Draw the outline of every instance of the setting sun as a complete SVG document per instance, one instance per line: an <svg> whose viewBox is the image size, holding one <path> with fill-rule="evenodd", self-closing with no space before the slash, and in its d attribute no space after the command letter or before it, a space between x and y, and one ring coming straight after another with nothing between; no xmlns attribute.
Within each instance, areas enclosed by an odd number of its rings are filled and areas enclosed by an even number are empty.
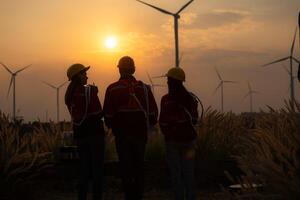
<svg viewBox="0 0 300 200"><path fill-rule="evenodd" d="M105 40L105 47L111 49L113 49L117 46L118 42L117 38L114 36L108 36Z"/></svg>

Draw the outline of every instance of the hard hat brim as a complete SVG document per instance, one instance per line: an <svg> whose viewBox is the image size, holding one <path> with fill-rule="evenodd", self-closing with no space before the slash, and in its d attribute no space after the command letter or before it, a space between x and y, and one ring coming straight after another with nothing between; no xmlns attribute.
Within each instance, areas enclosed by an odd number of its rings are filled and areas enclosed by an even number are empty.
<svg viewBox="0 0 300 200"><path fill-rule="evenodd" d="M180 80L167 74L163 75L165 76L160 76L163 77L170 78L180 81L185 82L185 78L184 80Z"/></svg>
<svg viewBox="0 0 300 200"><path fill-rule="evenodd" d="M86 66L88 67L84 67L82 70L78 71L79 72L75 74L77 74L84 71L85 72L89 70L90 68L90 66ZM69 78L69 80L70 82L72 78ZM74 73L73 77L75 75Z"/></svg>
<svg viewBox="0 0 300 200"><path fill-rule="evenodd" d="M80 71L88 71L90 68L90 66L85 67L83 70Z"/></svg>

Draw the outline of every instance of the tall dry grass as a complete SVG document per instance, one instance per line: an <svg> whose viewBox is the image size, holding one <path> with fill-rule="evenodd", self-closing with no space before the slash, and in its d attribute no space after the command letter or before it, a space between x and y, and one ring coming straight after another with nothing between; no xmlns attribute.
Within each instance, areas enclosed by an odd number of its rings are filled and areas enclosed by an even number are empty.
<svg viewBox="0 0 300 200"><path fill-rule="evenodd" d="M263 198L269 197L281 199L300 199L300 113L300 106L297 102L296 110L293 110L290 102L286 102L286 107L278 110L268 107L268 111L263 113L260 117L256 119L256 128L251 134L243 135L242 140L242 146L245 150L244 154L235 157L238 161L240 167L246 174L247 179L251 180L254 182L263 184L265 189L265 194L261 197ZM256 193L260 198L262 193Z"/></svg>
<svg viewBox="0 0 300 200"><path fill-rule="evenodd" d="M198 159L203 160L223 160L230 159L234 155L240 154L242 150L239 145L240 143L240 135L246 134L247 130L244 124L244 118L231 112L223 113L209 107L205 110L203 118L201 122L199 122L198 134L197 145L197 153Z"/></svg>
<svg viewBox="0 0 300 200"><path fill-rule="evenodd" d="M25 135L21 136L19 133L20 131L19 127L9 121L9 118L0 112L0 199L16 199L18 195L24 195L22 199L26 199L26 195L31 197L27 198L33 198L25 189L28 184L32 178L38 174L40 170L46 167L46 161L45 156L47 156L48 152L42 152L38 149L35 141L32 135Z"/></svg>

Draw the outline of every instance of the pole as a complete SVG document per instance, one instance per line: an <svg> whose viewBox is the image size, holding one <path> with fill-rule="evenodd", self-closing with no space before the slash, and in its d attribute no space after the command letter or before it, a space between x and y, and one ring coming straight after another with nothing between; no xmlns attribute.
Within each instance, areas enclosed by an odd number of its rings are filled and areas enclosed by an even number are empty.
<svg viewBox="0 0 300 200"><path fill-rule="evenodd" d="M291 92L290 96L292 104L292 109L294 110L295 97L294 96L294 84L293 75L292 58L290 58L290 82Z"/></svg>
<svg viewBox="0 0 300 200"><path fill-rule="evenodd" d="M298 20L298 27L299 41L299 47L300 45L300 13L299 11Z"/></svg>
<svg viewBox="0 0 300 200"><path fill-rule="evenodd" d="M224 105L223 102L224 101L223 96L223 82L220 84L222 84L221 87L221 111L223 112Z"/></svg>
<svg viewBox="0 0 300 200"><path fill-rule="evenodd" d="M16 86L16 81L15 76L17 75L13 75L13 119L15 122L16 118L16 92L15 91L16 89L15 84Z"/></svg>
<svg viewBox="0 0 300 200"><path fill-rule="evenodd" d="M250 90L250 111L252 114L253 110L253 105L252 92Z"/></svg>
<svg viewBox="0 0 300 200"><path fill-rule="evenodd" d="M179 51L178 36L178 23L179 15L175 15L174 18L174 27L175 31L174 29L175 33L175 59L176 67L179 67Z"/></svg>
<svg viewBox="0 0 300 200"><path fill-rule="evenodd" d="M59 123L59 88L56 88L57 92L57 123Z"/></svg>

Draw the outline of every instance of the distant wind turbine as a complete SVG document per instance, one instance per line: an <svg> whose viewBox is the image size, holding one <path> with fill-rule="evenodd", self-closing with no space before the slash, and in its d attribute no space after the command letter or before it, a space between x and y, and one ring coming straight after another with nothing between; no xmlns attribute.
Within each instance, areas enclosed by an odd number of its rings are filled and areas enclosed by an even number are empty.
<svg viewBox="0 0 300 200"><path fill-rule="evenodd" d="M293 39L292 44L290 51L290 55L286 57L276 60L266 64L262 65L262 67L277 63L287 60L291 61L290 62L290 70L289 70L292 75L293 73L293 60L299 64L300 64L300 61L296 59L293 55L294 51L294 47L296 38L297 28L299 27L296 27ZM294 80L291 75L290 78L290 87L291 89L290 98L293 103L292 104L292 108L294 108L295 95L294 94Z"/></svg>
<svg viewBox="0 0 300 200"><path fill-rule="evenodd" d="M215 93L220 87L221 89L221 110L223 113L224 107L224 99L223 94L224 96L223 89L224 91L223 87L224 83L236 83L236 81L223 80L220 74L216 68L215 69L217 74L220 81L220 82L216 88L214 92Z"/></svg>
<svg viewBox="0 0 300 200"><path fill-rule="evenodd" d="M193 2L193 0L191 0L188 2L183 6L175 13L172 13L168 11L150 4L147 3L140 0L135 0L141 3L151 7L165 14L170 15L174 17L174 23L175 41L175 59L176 67L179 67L179 53L178 30L178 20L180 17L180 12L184 10L187 6Z"/></svg>
<svg viewBox="0 0 300 200"><path fill-rule="evenodd" d="M153 93L154 96L154 93L155 87L165 87L165 86L161 84L157 84L153 83L153 81L148 72L146 70L147 76L148 78L150 83L151 89Z"/></svg>
<svg viewBox="0 0 300 200"><path fill-rule="evenodd" d="M299 36L298 41L299 39L299 47L300 45L300 11L298 17L298 22ZM298 71L298 80L300 83L300 64L299 62Z"/></svg>
<svg viewBox="0 0 300 200"><path fill-rule="evenodd" d="M59 122L59 91L61 87L65 85L68 81L67 81L56 87L53 85L44 81L42 81L43 83L56 90L57 102L57 122Z"/></svg>
<svg viewBox="0 0 300 200"><path fill-rule="evenodd" d="M248 93L244 96L245 99L248 95L250 98L250 112L253 112L253 94L259 94L259 92L254 90L252 90L252 89L249 82L248 83L248 91L249 89Z"/></svg>
<svg viewBox="0 0 300 200"><path fill-rule="evenodd" d="M11 87L13 84L13 119L15 122L16 118L16 78L17 74L21 72L27 68L31 66L32 65L28 65L14 72L11 71L5 64L1 63L0 64L11 74L11 78L8 90L7 96L7 98L10 92Z"/></svg>
<svg viewBox="0 0 300 200"><path fill-rule="evenodd" d="M299 11L298 20L298 24L299 34L298 32L299 36L299 47L300 45L300 13Z"/></svg>
<svg viewBox="0 0 300 200"><path fill-rule="evenodd" d="M293 79L293 80L297 78L297 76L293 75L288 68L284 65L282 65L284 69L288 74L290 76L290 80ZM289 89L291 92L292 89L290 87L292 84L290 84ZM295 88L293 88L294 92L295 90ZM293 86L295 87L295 85Z"/></svg>

